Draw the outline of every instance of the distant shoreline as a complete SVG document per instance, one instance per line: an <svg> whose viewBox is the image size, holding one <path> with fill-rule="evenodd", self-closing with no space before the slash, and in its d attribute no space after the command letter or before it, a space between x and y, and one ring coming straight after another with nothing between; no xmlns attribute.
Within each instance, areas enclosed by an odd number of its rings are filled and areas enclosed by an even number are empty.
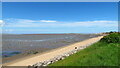
<svg viewBox="0 0 120 68"><path fill-rule="evenodd" d="M37 33L31 34L33 33L29 34L25 33L27 34L15 34L9 33L11 34L7 33L2 33L2 35L60 35L73 34L102 34L100 33Z"/></svg>

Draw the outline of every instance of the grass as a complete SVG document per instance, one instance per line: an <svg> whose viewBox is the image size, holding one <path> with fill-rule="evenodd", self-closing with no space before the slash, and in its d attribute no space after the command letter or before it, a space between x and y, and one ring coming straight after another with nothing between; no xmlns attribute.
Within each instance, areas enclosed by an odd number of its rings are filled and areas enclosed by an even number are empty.
<svg viewBox="0 0 120 68"><path fill-rule="evenodd" d="M96 43L90 46L85 49L78 52L77 53L70 56L63 60L61 60L52 64L48 65L51 66L116 66L120 65L118 63L118 57L119 53L118 52L118 48L120 47L119 43L108 43L99 41L99 42Z"/></svg>

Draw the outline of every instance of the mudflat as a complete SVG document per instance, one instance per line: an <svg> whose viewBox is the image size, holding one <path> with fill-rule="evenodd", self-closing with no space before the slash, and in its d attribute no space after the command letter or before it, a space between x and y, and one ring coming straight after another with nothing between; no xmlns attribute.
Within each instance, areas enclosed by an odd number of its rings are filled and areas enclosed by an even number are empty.
<svg viewBox="0 0 120 68"><path fill-rule="evenodd" d="M103 36L98 36L100 37L96 37L92 38L79 42L71 44L68 46L66 46L54 49L50 51L42 53L39 53L35 55L30 55L32 56L22 58L8 63L2 64L5 66L25 66L32 65L38 62L48 60L54 57L62 54L68 52L72 50L76 47L84 46L89 44L92 43L93 43L101 39Z"/></svg>
<svg viewBox="0 0 120 68"><path fill-rule="evenodd" d="M28 56L35 55L39 53L43 53L47 51L61 47L68 46L71 44L85 40L91 38L96 37L101 35L97 34L3 34L2 37L2 46L3 44L2 48L3 52L2 50L3 56L2 61L3 63L7 63L15 60L18 59Z"/></svg>

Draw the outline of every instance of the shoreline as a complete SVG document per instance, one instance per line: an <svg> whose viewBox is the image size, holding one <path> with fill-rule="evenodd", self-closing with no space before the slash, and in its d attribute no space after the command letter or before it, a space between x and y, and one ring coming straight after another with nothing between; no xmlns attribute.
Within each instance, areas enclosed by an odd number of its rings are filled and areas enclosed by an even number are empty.
<svg viewBox="0 0 120 68"><path fill-rule="evenodd" d="M44 52L59 48L64 46L68 46L75 43L80 42L84 40L100 36L102 35L95 34L97 35L91 34L92 35L88 34L82 35L83 34L74 35L68 34L64 35L66 34L62 35L52 35L52 33L50 37L50 35L4 35L3 40L3 54L2 63L5 64L3 63L8 63L17 59L23 58L29 56ZM22 52L20 53L15 55L11 53L17 52L16 51ZM47 41L35 41L37 40L45 40ZM4 51L7 51L6 54ZM14 52L9 52L9 51L13 51ZM48 38L50 40L47 40ZM8 56L6 57L4 57L4 56Z"/></svg>
<svg viewBox="0 0 120 68"><path fill-rule="evenodd" d="M74 49L75 46L79 47L77 46L84 46L89 44L98 40L101 40L99 39L103 37L104 36L100 36L98 37L92 38L85 40L72 44L68 46L64 46L59 48L53 49L39 54L39 53L35 55L28 56L14 61L3 64L3 66L25 66L32 65L38 62L47 60L61 54L69 51Z"/></svg>

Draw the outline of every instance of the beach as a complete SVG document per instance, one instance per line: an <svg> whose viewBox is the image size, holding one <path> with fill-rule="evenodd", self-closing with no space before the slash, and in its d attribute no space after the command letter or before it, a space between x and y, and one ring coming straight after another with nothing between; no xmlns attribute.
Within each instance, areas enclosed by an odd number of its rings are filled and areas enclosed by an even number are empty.
<svg viewBox="0 0 120 68"><path fill-rule="evenodd" d="M47 52L41 53L27 57L22 58L8 63L2 64L5 66L25 66L32 65L36 63L42 61L40 62L47 60L48 60L54 57L62 54L70 51L74 49L76 48L74 47L78 47L88 45L92 43L94 43L100 40L103 36L99 36L97 37L91 38L83 41L71 44L68 46L66 46L58 48L52 50Z"/></svg>
<svg viewBox="0 0 120 68"><path fill-rule="evenodd" d="M2 57L3 55L2 61L3 63L7 63L13 61L17 59L26 57L27 56L35 55L39 53L43 53L47 51L61 47L68 46L71 44L85 40L91 38L96 37L101 35L95 34L24 34L26 35L22 34L19 35L15 34L5 34L7 35L2 35L3 39L2 40L2 46L3 44L2 49L3 54Z"/></svg>

